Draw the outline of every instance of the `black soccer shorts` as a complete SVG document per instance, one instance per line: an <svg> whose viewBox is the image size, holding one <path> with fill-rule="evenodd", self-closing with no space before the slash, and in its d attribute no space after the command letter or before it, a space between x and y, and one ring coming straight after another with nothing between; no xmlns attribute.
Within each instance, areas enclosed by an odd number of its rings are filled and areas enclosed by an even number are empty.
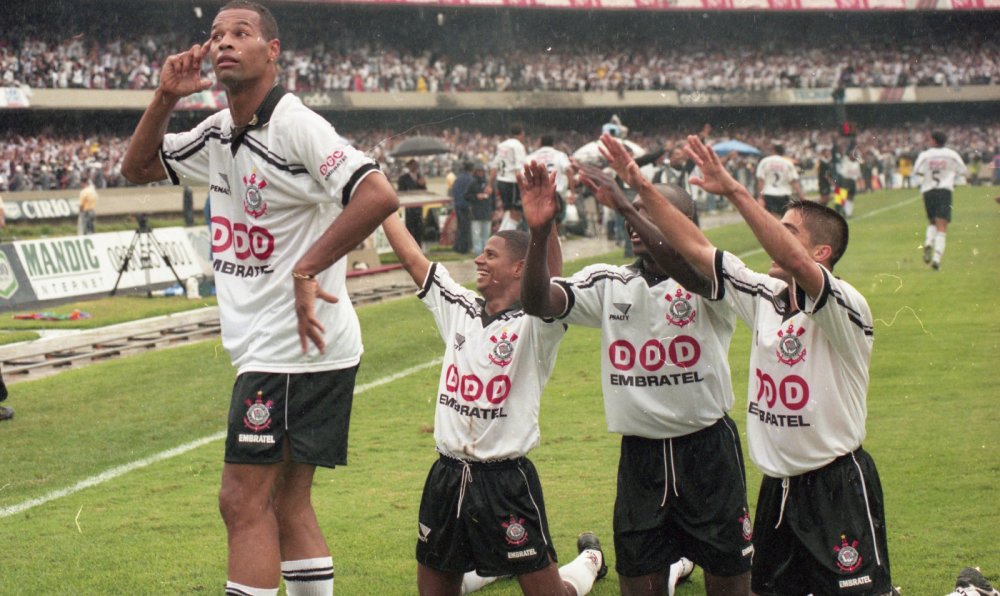
<svg viewBox="0 0 1000 596"><path fill-rule="evenodd" d="M250 464L273 464L283 461L283 443L288 438L291 461L330 468L347 463L348 434L357 366L344 369L309 373L273 373L247 372L239 375L234 386L229 414L225 454L225 463Z"/></svg>
<svg viewBox="0 0 1000 596"><path fill-rule="evenodd" d="M682 437L670 439L649 439L625 435L622 440L614 518L614 539L617 571L620 576L635 577L668 570L670 565L682 557L688 558L712 575L726 578L749 572L753 553L751 525L746 496L744 463L738 432L734 423L727 415L711 426Z"/></svg>
<svg viewBox="0 0 1000 596"><path fill-rule="evenodd" d="M952 192L946 189L932 189L923 194L925 209L928 219L932 221L936 218L940 218L950 222L952 210Z"/></svg>
<svg viewBox="0 0 1000 596"><path fill-rule="evenodd" d="M526 458L487 463L459 461L442 455L433 465L426 480L420 505L416 553L416 560L427 567L448 573L461 574L475 570L482 576L523 575L544 569L557 558L549 532L540 483L534 465Z"/></svg>
<svg viewBox="0 0 1000 596"><path fill-rule="evenodd" d="M507 211L522 211L522 206L518 184L514 183L497 181L496 186L501 198L503 209Z"/></svg>
<svg viewBox="0 0 1000 596"><path fill-rule="evenodd" d="M782 216L783 216L790 201L790 196L786 195L767 195L763 195L765 204L765 209L769 212Z"/></svg>
<svg viewBox="0 0 1000 596"><path fill-rule="evenodd" d="M764 476L756 509L752 579L752 591L760 596L879 596L890 592L891 586L882 490L875 464L868 453L860 448L816 470L784 480Z"/></svg>

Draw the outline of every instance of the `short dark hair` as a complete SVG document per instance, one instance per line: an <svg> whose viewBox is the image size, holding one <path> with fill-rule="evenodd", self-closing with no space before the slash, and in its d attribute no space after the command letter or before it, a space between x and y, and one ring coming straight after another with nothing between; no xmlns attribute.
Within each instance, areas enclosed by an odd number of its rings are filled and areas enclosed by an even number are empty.
<svg viewBox="0 0 1000 596"><path fill-rule="evenodd" d="M797 199L788 203L787 210L797 210L801 213L803 222L814 245L826 245L831 247L830 266L831 270L845 253L849 239L849 227L845 218L834 210L819 203L808 200Z"/></svg>
<svg viewBox="0 0 1000 596"><path fill-rule="evenodd" d="M773 146L773 150L775 154L780 155L784 155L785 151L783 145L776 143Z"/></svg>
<svg viewBox="0 0 1000 596"><path fill-rule="evenodd" d="M679 186L672 184L664 184L655 184L654 187L658 192L666 198L684 215L693 221L697 221L697 208L696 204L688 192Z"/></svg>
<svg viewBox="0 0 1000 596"><path fill-rule="evenodd" d="M279 31L277 23L271 11L265 6L250 0L231 0L219 10L217 14L227 10L249 10L255 12L259 15L260 26L261 32L268 41L279 38Z"/></svg>
<svg viewBox="0 0 1000 596"><path fill-rule="evenodd" d="M554 136L550 134L545 134L540 137L540 145L544 147L550 147L554 145Z"/></svg>
<svg viewBox="0 0 1000 596"><path fill-rule="evenodd" d="M936 143L938 147L943 147L946 143L947 139L947 135L942 131L933 131L931 135L932 140Z"/></svg>
<svg viewBox="0 0 1000 596"><path fill-rule="evenodd" d="M531 236L526 232L518 230L503 230L495 233L494 236L500 237L504 240L507 253L514 261L526 259Z"/></svg>
<svg viewBox="0 0 1000 596"><path fill-rule="evenodd" d="M517 123L510 125L510 132L511 136L517 136L523 133L524 129L522 125Z"/></svg>

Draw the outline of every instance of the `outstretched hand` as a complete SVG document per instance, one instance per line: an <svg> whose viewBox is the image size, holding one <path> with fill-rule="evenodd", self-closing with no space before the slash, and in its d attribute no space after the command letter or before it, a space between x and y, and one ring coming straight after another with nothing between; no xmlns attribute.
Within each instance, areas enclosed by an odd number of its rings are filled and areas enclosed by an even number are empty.
<svg viewBox="0 0 1000 596"><path fill-rule="evenodd" d="M701 171L702 177L690 177L689 182L704 189L707 193L729 197L740 190L742 186L735 180L722 163L718 156L711 147L706 146L697 136L691 135L688 139L688 143L683 150L691 158Z"/></svg>
<svg viewBox="0 0 1000 596"><path fill-rule="evenodd" d="M625 183L634 188L638 185L638 181L642 175L637 164L621 142L609 133L605 133L601 136L598 149L602 156L607 160L608 164Z"/></svg>
<svg viewBox="0 0 1000 596"><path fill-rule="evenodd" d="M160 90L170 96L180 98L205 90L213 85L212 81L201 78L201 69L204 59L207 55L211 45L211 40L202 45L194 45L188 51L169 56L166 60L161 72Z"/></svg>
<svg viewBox="0 0 1000 596"><path fill-rule="evenodd" d="M578 180L594 194L599 203L620 213L629 203L616 181L599 168L573 160L572 164L578 173Z"/></svg>
<svg viewBox="0 0 1000 596"><path fill-rule="evenodd" d="M314 307L317 298L330 303L339 302L337 297L324 291L316 279L302 279L294 278L295 311L298 321L298 331L303 354L307 353L309 340L315 344L321 354L325 353L325 342L322 335L326 330L315 314Z"/></svg>
<svg viewBox="0 0 1000 596"><path fill-rule="evenodd" d="M549 174L544 166L532 160L524 165L523 174L518 172L516 176L520 192L524 218L530 230L547 230L559 212L559 206L555 196L555 183L556 173Z"/></svg>

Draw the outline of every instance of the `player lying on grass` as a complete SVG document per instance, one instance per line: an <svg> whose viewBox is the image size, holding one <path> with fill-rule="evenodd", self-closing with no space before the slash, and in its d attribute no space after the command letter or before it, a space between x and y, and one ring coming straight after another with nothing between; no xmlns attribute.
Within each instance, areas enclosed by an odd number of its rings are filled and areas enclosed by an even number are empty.
<svg viewBox="0 0 1000 596"><path fill-rule="evenodd" d="M629 596L672 594L677 577L692 568L683 556L704 568L707 595L749 595L752 547L742 451L737 428L727 414L734 402L727 356L736 316L730 301L711 298L712 281L680 257L649 219L643 200L653 186L629 185L641 194L631 205L613 179L596 168L578 164L581 180L601 202L623 215L637 261L630 266L592 265L570 278L550 280L546 264L551 210L538 196L522 200L531 238L522 286L522 300L526 313L602 329L601 372L608 430L622 435L614 518L616 565L622 594ZM675 185L656 185L687 218L694 219L695 207L688 193ZM621 148L617 140L609 137L601 140Z"/></svg>
<svg viewBox="0 0 1000 596"><path fill-rule="evenodd" d="M526 315L519 304L520 286L529 234L517 231L502 231L488 239L483 253L475 259L478 294L457 284L442 264L429 262L395 214L384 221L383 228L396 255L420 289L418 295L432 313L446 347L437 396L434 431L439 458L428 474L421 501L417 536L418 588L421 596L457 596L462 592L463 575L475 571L480 576L516 576L525 595L584 596L607 570L597 538L589 532L578 538L578 558L558 569L536 470L526 455L539 444L538 416L541 393L551 373L565 328L560 322ZM554 185L543 166L531 162L520 181L522 196L544 195L554 204ZM561 256L555 236L551 269L561 271Z"/></svg>
<svg viewBox="0 0 1000 596"><path fill-rule="evenodd" d="M749 455L765 475L758 498L753 540L752 591L760 596L853 594L876 596L892 593L881 487L873 459L860 447L865 436L866 402L873 337L871 312L865 299L852 286L833 276L832 269L847 248L847 221L830 209L809 201L793 201L779 223L722 166L717 155L696 137L689 137L688 153L704 174L690 181L710 193L725 196L735 205L773 262L768 275L752 272L735 256L715 248L694 224L658 193L646 191L646 205L654 222L678 251L713 282L712 298L731 301L739 317L752 329L747 428ZM613 145L610 149L620 176L636 189L646 185L623 149Z"/></svg>

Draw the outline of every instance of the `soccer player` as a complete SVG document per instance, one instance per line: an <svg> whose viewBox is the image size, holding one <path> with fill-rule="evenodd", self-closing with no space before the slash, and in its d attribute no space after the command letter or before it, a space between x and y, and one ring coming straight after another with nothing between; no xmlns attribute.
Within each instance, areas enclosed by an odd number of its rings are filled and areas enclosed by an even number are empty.
<svg viewBox="0 0 1000 596"><path fill-rule="evenodd" d="M959 154L953 150L944 146L947 140L945 133L936 130L932 135L932 147L920 153L914 166L914 172L922 177L921 190L929 223L926 232L923 257L925 263L929 263L934 270L940 269L940 263L944 251L947 228L951 218L952 204L952 194L956 177L967 174L967 168Z"/></svg>
<svg viewBox="0 0 1000 596"><path fill-rule="evenodd" d="M1000 596L1000 591L996 590L986 579L977 567L966 567L961 570L957 578L955 591L945 596Z"/></svg>
<svg viewBox="0 0 1000 596"><path fill-rule="evenodd" d="M832 190L835 184L831 150L829 147L824 147L820 152L819 158L817 161L817 173L819 196L819 202L824 205L828 205L832 199Z"/></svg>
<svg viewBox="0 0 1000 596"><path fill-rule="evenodd" d="M837 164L836 168L838 187L845 193L842 206L843 214L846 219L850 219L853 215L854 199L857 191L858 181L861 177L861 166L859 161L852 156L853 151L848 146L848 151L837 158Z"/></svg>
<svg viewBox="0 0 1000 596"><path fill-rule="evenodd" d="M769 275L752 272L734 255L716 249L668 200L653 196L645 202L655 223L682 256L713 281L713 298L732 300L738 315L753 331L748 400L747 436L750 457L764 474L757 503L753 539L752 592L760 596L844 594L878 596L895 592L891 585L882 489L872 457L861 447L865 434L866 402L873 340L872 315L863 295L831 272L847 247L848 223L832 210L811 201L794 201L778 223L729 175L714 152L692 136L688 149L704 176L690 182L732 201L773 261Z"/></svg>
<svg viewBox="0 0 1000 596"><path fill-rule="evenodd" d="M542 390L550 375L565 328L560 322L526 315L519 305L520 287L529 234L519 231L500 231L487 241L484 252L476 258L478 295L456 283L442 264L429 262L394 215L382 224L394 252L420 289L418 295L432 313L446 347L436 402L434 431L439 457L427 476L418 517L418 588L421 596L456 596L463 592L463 575L476 571L475 577L516 576L525 595L585 596L595 580L607 572L598 540L591 532L578 538L578 558L558 569L537 472L526 454L539 445L538 410ZM554 182L542 165L533 162L526 167L521 190L529 198L542 194L555 213ZM561 270L561 253L554 247L553 270Z"/></svg>
<svg viewBox="0 0 1000 596"><path fill-rule="evenodd" d="M793 190L801 201L806 199L800 184L796 166L784 155L784 146L774 143L771 155L764 158L758 163L756 173L758 192L758 200L761 206L778 218L783 216L791 199Z"/></svg>
<svg viewBox="0 0 1000 596"><path fill-rule="evenodd" d="M680 559L691 559L705 570L707 595L749 594L752 547L742 451L735 424L726 414L734 402L727 357L729 342L735 327L735 313L730 302L711 298L712 282L676 254L649 219L642 200L653 187L639 172L637 165L617 140L606 134L602 139L606 159L623 181L641 194L630 204L614 179L593 167L580 165L580 179L603 204L623 215L638 260L630 266L592 265L568 279L549 280L546 266L549 222L531 199L523 202L532 240L525 266L522 299L526 312L602 330L601 373L608 431L622 435L614 518L616 565L622 594L629 596L671 594L678 576L694 568ZM674 185L657 185L690 218L694 217L695 205L686 191Z"/></svg>
<svg viewBox="0 0 1000 596"><path fill-rule="evenodd" d="M376 164L344 141L329 123L275 83L276 61L280 51L277 26L267 7L241 0L223 6L214 20L209 41L165 60L159 88L137 127L121 170L131 182L143 184L169 178L175 185L210 186L215 274L224 346L239 372L232 394L219 505L228 533L229 558L227 596L274 596L283 574L289 596L329 596L333 590L333 561L311 505L310 493L316 465L332 468L346 463L347 439L355 376L362 351L359 325L345 288L346 263L341 259L399 207L395 192ZM211 86L213 82L201 79L201 65L206 55L227 92L229 108L211 116L188 133L164 134L178 99Z"/></svg>
<svg viewBox="0 0 1000 596"><path fill-rule="evenodd" d="M503 217L499 230L511 230L518 229L521 225L522 217L521 200L516 177L525 163L526 150L523 144L525 133L523 127L519 124L513 124L510 130L510 137L498 144L496 154L491 164L488 193L496 189L501 199L504 212Z"/></svg>
<svg viewBox="0 0 1000 596"><path fill-rule="evenodd" d="M549 173L556 173L555 179L557 199L560 203L560 213L566 203L574 204L576 200L576 179L567 154L554 148L554 139L552 135L541 135L539 149L526 156L526 162L534 161L545 166Z"/></svg>

